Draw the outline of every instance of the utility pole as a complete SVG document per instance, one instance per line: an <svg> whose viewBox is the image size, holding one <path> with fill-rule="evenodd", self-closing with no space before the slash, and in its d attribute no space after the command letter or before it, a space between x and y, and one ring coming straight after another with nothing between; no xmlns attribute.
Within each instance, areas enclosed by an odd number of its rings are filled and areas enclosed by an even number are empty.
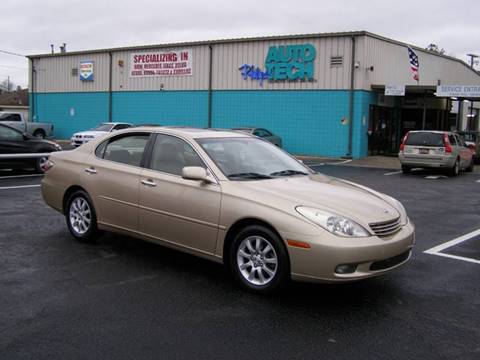
<svg viewBox="0 0 480 360"><path fill-rule="evenodd" d="M7 92L10 92L10 78L11 77L7 76Z"/></svg>

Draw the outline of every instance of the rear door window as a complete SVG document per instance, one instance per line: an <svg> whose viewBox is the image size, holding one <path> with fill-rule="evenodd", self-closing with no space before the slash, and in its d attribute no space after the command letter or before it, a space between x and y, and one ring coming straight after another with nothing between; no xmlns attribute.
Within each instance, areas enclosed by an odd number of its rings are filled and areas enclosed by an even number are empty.
<svg viewBox="0 0 480 360"><path fill-rule="evenodd" d="M96 155L103 155L103 159L116 162L134 166L140 166L144 151L150 136L149 134L134 134L115 138L109 140L104 150L101 145L96 149L101 151Z"/></svg>
<svg viewBox="0 0 480 360"><path fill-rule="evenodd" d="M443 138L443 133L423 132L413 132L408 135L404 145L416 146L439 147L444 147Z"/></svg>
<svg viewBox="0 0 480 360"><path fill-rule="evenodd" d="M457 144L457 139L454 135L450 134L449 136L448 134L449 141L451 145L456 146Z"/></svg>

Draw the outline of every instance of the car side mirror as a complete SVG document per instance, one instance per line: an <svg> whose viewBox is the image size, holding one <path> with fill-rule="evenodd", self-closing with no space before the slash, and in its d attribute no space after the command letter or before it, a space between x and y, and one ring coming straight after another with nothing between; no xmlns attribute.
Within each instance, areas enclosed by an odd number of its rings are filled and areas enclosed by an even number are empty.
<svg viewBox="0 0 480 360"><path fill-rule="evenodd" d="M207 182L211 182L211 179L206 169L202 167L194 166L186 166L188 167L183 167L182 172L182 178L190 180L194 180Z"/></svg>

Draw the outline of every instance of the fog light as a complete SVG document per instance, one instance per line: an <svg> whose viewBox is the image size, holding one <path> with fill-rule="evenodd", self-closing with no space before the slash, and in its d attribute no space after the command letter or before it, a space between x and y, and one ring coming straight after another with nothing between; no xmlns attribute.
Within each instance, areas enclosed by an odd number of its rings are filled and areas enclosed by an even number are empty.
<svg viewBox="0 0 480 360"><path fill-rule="evenodd" d="M343 265L338 265L335 270L335 273L340 274L350 274L355 272L357 267L357 264L341 264Z"/></svg>

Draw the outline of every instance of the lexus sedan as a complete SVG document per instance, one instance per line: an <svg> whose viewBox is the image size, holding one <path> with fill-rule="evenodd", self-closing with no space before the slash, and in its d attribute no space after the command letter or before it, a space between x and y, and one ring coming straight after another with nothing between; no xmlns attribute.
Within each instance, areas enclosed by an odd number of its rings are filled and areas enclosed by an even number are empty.
<svg viewBox="0 0 480 360"><path fill-rule="evenodd" d="M316 282L342 282L362 279L386 273L409 260L414 242L414 227L401 203L391 197L357 184L317 173L267 141L237 132L189 128L143 127L118 131L71 151L51 154L42 184L43 197L47 204L65 215L67 226L73 237L83 241L95 240L101 230L126 234L225 264L243 287L263 294L279 289L291 279Z"/></svg>
<svg viewBox="0 0 480 360"><path fill-rule="evenodd" d="M7 125L0 124L0 169L34 169L39 173L44 173L44 167L48 158L47 153L49 153L62 150L61 146L53 141L45 140L35 136L25 133ZM44 156L35 157L35 154L44 154ZM8 155L4 157L1 155Z"/></svg>

